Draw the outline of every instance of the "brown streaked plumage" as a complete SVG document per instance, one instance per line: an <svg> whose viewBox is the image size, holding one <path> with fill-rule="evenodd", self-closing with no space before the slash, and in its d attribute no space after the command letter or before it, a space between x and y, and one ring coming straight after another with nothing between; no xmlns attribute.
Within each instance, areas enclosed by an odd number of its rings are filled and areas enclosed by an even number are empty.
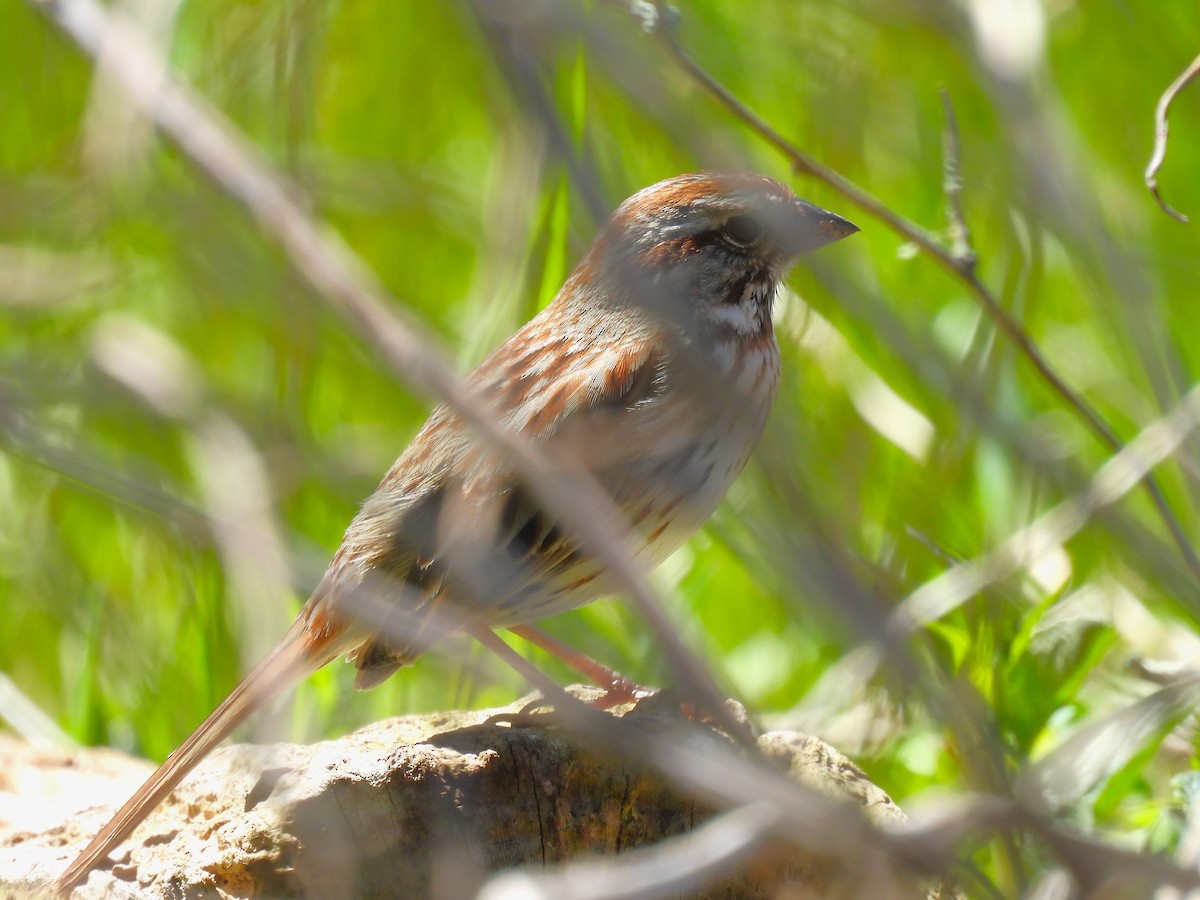
<svg viewBox="0 0 1200 900"><path fill-rule="evenodd" d="M855 232L853 224L796 198L785 186L760 176L699 174L670 179L634 194L616 211L552 304L503 344L469 378L509 428L542 446L555 465L590 472L625 514L636 554L652 565L659 563L708 518L756 444L775 394L780 364L769 313L778 284L797 257ZM612 591L606 572L534 503L516 476L480 445L455 413L443 405L433 414L352 521L324 577L281 642L124 805L59 878L58 890L68 892L136 827L211 749L260 705L341 654L354 659L359 689L374 686L453 629L516 626L586 603Z"/></svg>

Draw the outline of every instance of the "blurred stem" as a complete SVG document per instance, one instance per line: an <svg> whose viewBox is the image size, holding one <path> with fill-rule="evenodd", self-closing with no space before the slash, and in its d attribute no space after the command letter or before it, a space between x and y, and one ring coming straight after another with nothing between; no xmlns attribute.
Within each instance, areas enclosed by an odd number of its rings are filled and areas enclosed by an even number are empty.
<svg viewBox="0 0 1200 900"><path fill-rule="evenodd" d="M609 208L595 174L597 170L581 131L577 148L569 127L561 121L537 64L536 54L532 52L534 36L480 0L470 0L469 4L502 75L523 108L534 113L530 124L541 127L552 152L563 164L591 219L598 224L606 220Z"/></svg>
<svg viewBox="0 0 1200 900"><path fill-rule="evenodd" d="M929 231L901 215L835 170L817 161L785 138L689 56L677 39L678 14L666 4L659 2L655 4L658 14L651 20L638 16L646 30L658 37L683 68L735 116L788 158L795 170L822 182L917 247L952 276L960 280L1000 330L1011 339L1044 380L1104 444L1119 453L1125 445L1100 414L1054 370L1019 322L1005 310L998 299L976 274L976 260L973 254L962 256L943 247ZM1200 582L1200 560L1153 474L1146 472L1143 484L1193 577ZM1200 616L1200 604L1192 601L1192 613Z"/></svg>
<svg viewBox="0 0 1200 900"><path fill-rule="evenodd" d="M972 234L966 221L963 203L963 180L961 172L961 147L957 121L948 89L942 88L940 92L946 119L946 127L943 139L943 188L947 199L952 247L952 253L963 269L974 275L978 259L972 243Z"/></svg>
<svg viewBox="0 0 1200 900"><path fill-rule="evenodd" d="M159 474L151 472L121 471L105 465L99 452L86 448L65 449L54 435L36 422L21 398L15 398L5 390L0 390L0 449L25 462L55 473L78 487L104 498L106 502L115 503L160 517L191 539L206 542L212 539L207 519L201 511L176 495L164 491L158 486Z"/></svg>
<svg viewBox="0 0 1200 900"><path fill-rule="evenodd" d="M971 880L978 890L995 900L1003 900L1007 896L993 882L970 858L961 860L958 864L958 868L964 872ZM981 896L976 891L973 896Z"/></svg>

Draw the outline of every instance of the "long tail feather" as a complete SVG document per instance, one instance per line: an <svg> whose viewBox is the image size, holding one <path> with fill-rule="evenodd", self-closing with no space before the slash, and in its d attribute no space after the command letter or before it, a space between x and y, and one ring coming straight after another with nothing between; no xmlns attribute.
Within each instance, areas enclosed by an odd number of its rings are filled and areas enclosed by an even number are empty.
<svg viewBox="0 0 1200 900"><path fill-rule="evenodd" d="M56 889L62 896L84 880L92 868L128 837L131 833L211 750L252 712L270 699L291 687L323 666L339 653L334 634L316 637L305 617L301 615L277 646L242 680L216 709L148 779L118 811L57 880Z"/></svg>

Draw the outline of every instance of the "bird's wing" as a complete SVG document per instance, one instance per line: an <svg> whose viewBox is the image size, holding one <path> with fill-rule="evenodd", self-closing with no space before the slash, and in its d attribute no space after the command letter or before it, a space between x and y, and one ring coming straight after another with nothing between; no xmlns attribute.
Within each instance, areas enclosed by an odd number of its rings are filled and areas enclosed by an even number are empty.
<svg viewBox="0 0 1200 900"><path fill-rule="evenodd" d="M521 617L520 604L546 600L540 583L552 579L559 591L571 588L574 581L595 579L593 572L579 570L582 556L507 465L503 465L454 413L442 406L433 415L355 518L330 569L326 594L368 623L370 634L354 654L360 688L371 687L467 621ZM532 353L520 332L479 367L471 379L509 428L535 441L555 464L601 476L619 469L619 455L631 453L642 438L639 429L629 427L632 418L664 390L665 361L650 339L618 342L579 342L578 346L555 347L534 340L541 353ZM346 585L360 597L347 604Z"/></svg>

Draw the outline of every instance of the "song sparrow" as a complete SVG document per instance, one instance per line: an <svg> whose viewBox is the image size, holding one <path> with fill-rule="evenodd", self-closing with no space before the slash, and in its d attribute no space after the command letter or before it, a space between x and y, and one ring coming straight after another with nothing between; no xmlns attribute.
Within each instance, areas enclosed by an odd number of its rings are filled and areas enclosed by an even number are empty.
<svg viewBox="0 0 1200 900"><path fill-rule="evenodd" d="M551 305L497 349L469 378L507 426L538 444L555 464L590 472L626 516L635 552L651 566L665 558L710 516L759 438L778 385L779 357L770 316L777 285L798 256L858 231L850 222L801 200L776 181L750 174L696 174L672 178L638 192L619 207ZM206 754L256 707L341 654L354 659L359 689L376 685L452 629L515 626L590 602L611 590L605 571L533 502L520 480L476 439L452 410L438 407L352 522L322 581L282 640L133 796L59 878L58 890L67 891L132 831Z"/></svg>

